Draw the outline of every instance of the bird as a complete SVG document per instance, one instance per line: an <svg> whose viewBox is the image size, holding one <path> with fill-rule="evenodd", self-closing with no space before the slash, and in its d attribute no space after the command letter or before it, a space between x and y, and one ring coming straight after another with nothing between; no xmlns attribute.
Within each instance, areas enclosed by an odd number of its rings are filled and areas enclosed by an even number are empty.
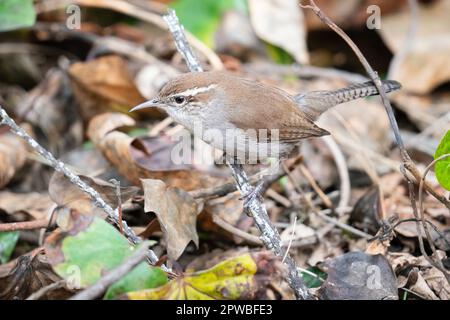
<svg viewBox="0 0 450 320"><path fill-rule="evenodd" d="M214 147L224 151L228 158L244 164L254 164L270 158L287 158L294 148L304 139L327 135L330 133L314 123L321 114L337 105L357 99L379 94L375 85L371 82L358 83L336 90L328 90L314 91L291 95L282 89L222 71L212 71L208 72L195 72L182 74L167 82L156 97L131 109L130 112L153 107L162 109L177 122ZM382 81L385 92L391 92L401 88L401 84L393 80Z"/></svg>

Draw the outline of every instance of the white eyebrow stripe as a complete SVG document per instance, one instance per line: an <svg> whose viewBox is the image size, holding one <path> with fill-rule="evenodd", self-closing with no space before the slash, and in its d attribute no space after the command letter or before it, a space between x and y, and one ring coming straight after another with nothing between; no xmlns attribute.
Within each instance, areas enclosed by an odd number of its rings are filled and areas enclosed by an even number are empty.
<svg viewBox="0 0 450 320"><path fill-rule="evenodd" d="M171 95L171 97L176 96L180 96L178 95L185 96L195 96L195 95L209 91L215 88L216 86L217 85L213 84L206 87L197 87L189 89L183 92L178 93Z"/></svg>

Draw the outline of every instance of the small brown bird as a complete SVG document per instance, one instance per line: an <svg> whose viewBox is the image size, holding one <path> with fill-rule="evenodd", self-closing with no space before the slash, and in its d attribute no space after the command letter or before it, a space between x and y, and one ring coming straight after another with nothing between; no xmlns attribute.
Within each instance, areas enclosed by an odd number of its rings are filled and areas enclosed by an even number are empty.
<svg viewBox="0 0 450 320"><path fill-rule="evenodd" d="M271 157L286 157L302 139L327 135L327 131L313 123L322 113L339 104L360 98L379 94L372 82L367 82L332 91L314 91L292 96L283 90L254 81L234 76L224 72L202 72L183 74L168 82L161 90L158 97L133 108L130 112L150 107L157 107L163 109L177 122L184 126L204 141L225 152L228 156L238 160L242 163L253 163ZM386 92L391 92L402 87L397 81L383 81Z"/></svg>

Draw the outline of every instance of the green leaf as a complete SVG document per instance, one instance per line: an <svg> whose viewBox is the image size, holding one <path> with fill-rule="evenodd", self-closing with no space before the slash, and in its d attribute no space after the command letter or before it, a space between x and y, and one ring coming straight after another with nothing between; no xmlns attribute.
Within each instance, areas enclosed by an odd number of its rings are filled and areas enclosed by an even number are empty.
<svg viewBox="0 0 450 320"><path fill-rule="evenodd" d="M0 264L4 264L4 263L8 262L13 252L19 238L19 232L15 231L11 232L0 232Z"/></svg>
<svg viewBox="0 0 450 320"><path fill-rule="evenodd" d="M50 238L46 243L46 248L53 259L49 259L56 273L66 279L73 281L75 276L77 283L81 287L86 287L95 283L106 273L121 265L136 249L113 227L102 219L79 216L75 222L72 230L57 237ZM149 266L146 262L142 262L126 276L111 286L104 298L111 299L126 292L157 287L165 284L167 280L165 273L159 268Z"/></svg>
<svg viewBox="0 0 450 320"><path fill-rule="evenodd" d="M234 9L237 10L247 10L246 4L246 0L204 0L200 1L196 0L177 0L170 5L175 9L180 20L184 27L195 35L206 44L211 47L214 45L214 36L220 24L223 15L226 11Z"/></svg>
<svg viewBox="0 0 450 320"><path fill-rule="evenodd" d="M269 43L266 43L266 49L269 56L272 60L278 64L292 64L294 61L293 57L287 52L283 49Z"/></svg>
<svg viewBox="0 0 450 320"><path fill-rule="evenodd" d="M36 13L33 4L33 0L0 0L0 31L8 31L20 28L27 27L34 25L36 18Z"/></svg>
<svg viewBox="0 0 450 320"><path fill-rule="evenodd" d="M445 189L450 190L450 156L440 160L436 162L435 167L435 173L438 181ZM441 141L436 151L435 156L435 160L442 156L446 154L450 154L450 131L449 129Z"/></svg>
<svg viewBox="0 0 450 320"><path fill-rule="evenodd" d="M312 273L316 275L316 276L311 275L310 273L302 272L301 273L302 279L304 280L305 284L308 288L316 288L321 286L326 279L327 278L327 274L316 267L311 267L307 269L307 270Z"/></svg>
<svg viewBox="0 0 450 320"><path fill-rule="evenodd" d="M166 275L162 269L158 268L153 268L149 267L147 263L142 263L134 269L126 276L111 286L108 290L105 295L105 299L112 299L116 297L125 293L130 292L137 290L152 288L157 288L167 283L167 279Z"/></svg>

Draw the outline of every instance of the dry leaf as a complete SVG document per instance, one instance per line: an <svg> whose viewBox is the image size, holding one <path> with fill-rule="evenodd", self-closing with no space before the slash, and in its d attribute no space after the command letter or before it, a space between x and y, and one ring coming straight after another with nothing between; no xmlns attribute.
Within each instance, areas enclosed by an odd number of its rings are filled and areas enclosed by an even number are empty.
<svg viewBox="0 0 450 320"><path fill-rule="evenodd" d="M0 299L10 300L17 299L24 299L41 288L60 280L61 280L52 270L49 264L45 261L45 257L41 255L42 249L39 248L27 254L23 255L10 264L13 268L5 274L0 275ZM51 291L42 297L46 299L67 299L72 293L63 288Z"/></svg>
<svg viewBox="0 0 450 320"><path fill-rule="evenodd" d="M0 210L4 211L8 214L14 214L20 212L24 212L28 214L35 219L39 220L47 218L50 212L50 209L54 207L55 205L48 195L35 192L27 193L15 193L7 191L2 191L4 192L0 192Z"/></svg>
<svg viewBox="0 0 450 320"><path fill-rule="evenodd" d="M401 83L406 90L421 94L425 94L430 92L435 88L446 81L450 80L450 20L447 13L450 12L450 0L437 1L430 5L420 4L418 9L417 34L411 44L412 48L407 54L405 58L400 64L397 70L394 70L392 77ZM404 11L397 14L387 16L383 16L382 27L378 30L389 48L395 53L404 48L406 39L410 25L410 11Z"/></svg>
<svg viewBox="0 0 450 320"><path fill-rule="evenodd" d="M199 241L196 229L196 223L198 211L197 204L193 198L188 193L181 189L177 188L168 188L164 182L159 180L146 179L142 179L142 184L144 191L145 202L144 207L145 212L154 212L158 219L166 242L168 257L176 261L181 255L191 240L198 246Z"/></svg>
<svg viewBox="0 0 450 320"><path fill-rule="evenodd" d="M49 194L52 200L60 206L64 206L82 213L96 215L102 217L106 217L104 210L95 205L95 201L61 173L55 171L49 183ZM118 207L117 187L113 184L97 178L87 177L89 176L79 175L79 178L97 191L105 202L113 208ZM121 203L125 202L138 192L140 188L134 187L121 187L120 189Z"/></svg>
<svg viewBox="0 0 450 320"><path fill-rule="evenodd" d="M282 265L270 252L259 252L257 253L249 253L228 259L220 263L209 269L184 275L173 280L164 286L154 289L132 292L127 294L126 298L134 300L200 300L225 299L229 300L234 299L264 299L267 287L271 279L277 278L284 270Z"/></svg>
<svg viewBox="0 0 450 320"><path fill-rule="evenodd" d="M306 44L306 35L303 14L300 8L297 0L267 0L265 1L255 0L248 1L251 21L256 34L262 39L282 48L292 55L298 63L307 64L309 59Z"/></svg>
<svg viewBox="0 0 450 320"><path fill-rule="evenodd" d="M296 225L291 225L284 230L283 231L280 235L282 242L288 243L292 238L292 241L298 240L314 236L317 232L312 228L300 223L296 223Z"/></svg>
<svg viewBox="0 0 450 320"><path fill-rule="evenodd" d="M170 186L179 187L188 191L199 188L214 186L224 180L213 177L208 173L197 170L191 166L182 164L175 164L171 159L172 148L179 143L166 136L162 136L149 138L133 138L124 133L116 130L121 127L135 125L135 121L130 117L126 115L118 113L106 113L97 116L91 120L87 134L97 147L110 162L116 167L120 174L136 185L140 185L140 178L160 179L165 181Z"/></svg>
<svg viewBox="0 0 450 320"><path fill-rule="evenodd" d="M37 132L42 132L47 142L46 146L52 152L57 152L60 154L82 143L84 136L80 115L74 101L69 79L65 71L55 68L48 71L43 81L30 91L26 98L19 106L17 114L22 115L26 121L33 125L34 128L38 128Z"/></svg>
<svg viewBox="0 0 450 320"><path fill-rule="evenodd" d="M146 100L140 93L135 85L134 80L128 68L127 61L119 56L110 55L98 58L92 61L75 63L70 67L68 71L74 86L75 94L81 106L81 114L86 121L98 114L108 111L116 111L127 112L132 107L141 103ZM160 115L159 111L153 109L147 112L155 115Z"/></svg>

